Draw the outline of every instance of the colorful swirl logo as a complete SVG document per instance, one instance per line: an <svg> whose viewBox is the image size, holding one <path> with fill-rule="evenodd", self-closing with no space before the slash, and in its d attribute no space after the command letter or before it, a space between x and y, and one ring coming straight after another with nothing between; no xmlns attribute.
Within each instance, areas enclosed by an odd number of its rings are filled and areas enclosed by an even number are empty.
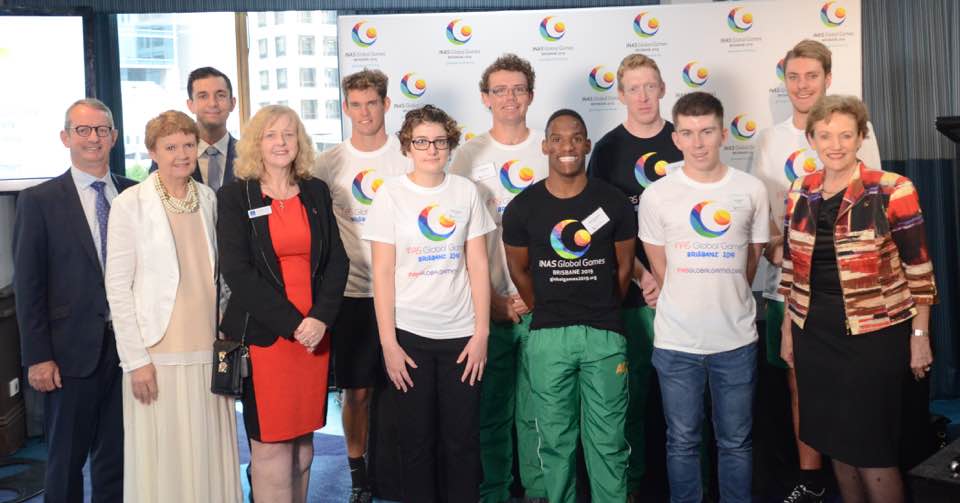
<svg viewBox="0 0 960 503"><path fill-rule="evenodd" d="M449 42L455 45L463 45L470 41L472 34L472 27L461 22L462 20L458 18L451 21L446 28L446 36Z"/></svg>
<svg viewBox="0 0 960 503"><path fill-rule="evenodd" d="M533 183L534 179L534 173L533 169L527 166L521 166L519 160L509 160L502 165L499 177L501 183L506 190L513 194L517 194L521 192Z"/></svg>
<svg viewBox="0 0 960 503"><path fill-rule="evenodd" d="M738 7L733 9L728 13L727 20L728 27L733 31L737 33L742 33L748 31L753 25L753 17L752 13L744 11L742 7Z"/></svg>
<svg viewBox="0 0 960 503"><path fill-rule="evenodd" d="M642 38L650 38L657 34L660 28L660 24L657 18L650 16L645 20L642 18L649 13L647 12L640 12L635 18L633 22L633 28L636 34L637 35Z"/></svg>
<svg viewBox="0 0 960 503"><path fill-rule="evenodd" d="M566 31L565 23L554 16L547 16L541 20L539 27L539 33L543 39L549 42L554 42L560 40L565 35Z"/></svg>
<svg viewBox="0 0 960 503"><path fill-rule="evenodd" d="M709 70L702 65L698 65L696 61L692 61L683 67L682 74L682 80L689 88L698 88L704 85L707 81L709 77Z"/></svg>
<svg viewBox="0 0 960 503"><path fill-rule="evenodd" d="M694 230L701 236L707 238L714 238L719 237L726 233L729 229L731 225L731 216L728 210L727 210L714 201L708 200L696 204L693 208L690 215L690 223Z"/></svg>
<svg viewBox="0 0 960 503"><path fill-rule="evenodd" d="M757 131L757 126L755 121L748 119L746 114L739 114L731 122L731 132L736 139L742 141L746 141L754 137Z"/></svg>
<svg viewBox="0 0 960 503"><path fill-rule="evenodd" d="M357 201L365 205L371 205L374 195L383 183L385 179L371 175L376 171L373 169L367 169L357 174L352 183L352 195Z"/></svg>
<svg viewBox="0 0 960 503"><path fill-rule="evenodd" d="M403 75L400 82L401 91L404 96L411 99L419 99L426 91L426 81L421 78L416 78L416 74L414 72L410 72Z"/></svg>
<svg viewBox="0 0 960 503"><path fill-rule="evenodd" d="M364 25L368 23L365 21L360 21L353 26L352 31L352 41L358 46L364 48L369 47L377 41L377 32L376 28L372 26L368 26L364 30Z"/></svg>
<svg viewBox="0 0 960 503"><path fill-rule="evenodd" d="M435 204L431 204L424 208L420 213L418 217L418 225L421 232L426 238L435 241L443 241L450 237L456 229L456 223L453 219L438 211L439 214L433 222L431 222L431 212L439 205ZM434 230L438 224L441 230L438 232Z"/></svg>
<svg viewBox="0 0 960 503"><path fill-rule="evenodd" d="M820 14L820 18L825 27L833 28L842 25L846 19L846 11L844 7L840 6L833 6L838 2L832 1L828 1L821 7Z"/></svg>
<svg viewBox="0 0 960 503"><path fill-rule="evenodd" d="M654 163L647 164L649 159L657 153L655 152L648 152L639 157L635 164L634 174L637 181L644 189L648 188L652 183L666 175L666 168L669 163L664 160L658 160ZM647 171L648 168L652 170L652 174Z"/></svg>
<svg viewBox="0 0 960 503"><path fill-rule="evenodd" d="M550 235L550 243L555 252L562 258L571 260L579 258L585 254L589 249L592 237L590 233L576 220L570 219L566 219L561 221L554 226ZM572 237L575 248L567 247L564 241L565 228L575 223L579 224L580 228L574 231Z"/></svg>
<svg viewBox="0 0 960 503"><path fill-rule="evenodd" d="M815 172L822 168L818 158L811 155L811 151L807 148L802 148L793 152L787 159L784 166L785 175L789 182L793 182L798 178Z"/></svg>
<svg viewBox="0 0 960 503"><path fill-rule="evenodd" d="M603 65L600 65L593 67L588 76L588 82L593 89L598 92L603 92L607 91L613 87L615 80L615 74L610 71L603 71Z"/></svg>
<svg viewBox="0 0 960 503"><path fill-rule="evenodd" d="M785 68L784 59L780 59L776 66L776 73L777 77L781 82L785 82Z"/></svg>

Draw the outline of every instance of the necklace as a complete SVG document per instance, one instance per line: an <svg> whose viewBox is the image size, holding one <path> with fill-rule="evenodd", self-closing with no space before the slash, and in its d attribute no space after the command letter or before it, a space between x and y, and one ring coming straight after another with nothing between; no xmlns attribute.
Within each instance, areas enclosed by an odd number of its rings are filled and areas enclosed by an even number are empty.
<svg viewBox="0 0 960 503"><path fill-rule="evenodd" d="M169 193L161 180L159 174L155 178L154 186L165 208L170 211L177 214L192 213L197 211L199 207L199 201L197 193L196 183L192 178L188 179L187 188L187 196L183 199L178 199L169 194Z"/></svg>

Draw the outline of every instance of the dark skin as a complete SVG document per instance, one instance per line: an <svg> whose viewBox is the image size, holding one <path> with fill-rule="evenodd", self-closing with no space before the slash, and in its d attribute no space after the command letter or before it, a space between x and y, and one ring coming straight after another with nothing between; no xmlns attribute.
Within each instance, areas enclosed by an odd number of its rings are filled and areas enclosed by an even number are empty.
<svg viewBox="0 0 960 503"><path fill-rule="evenodd" d="M573 116L561 116L554 119L548 126L542 146L543 153L548 157L549 173L545 183L546 188L551 195L560 199L568 199L579 195L587 186L586 165L586 155L591 151L591 143L587 136L586 127ZM528 248L511 246L504 244L508 267L511 278L525 304L534 310L535 300ZM633 259L635 251L635 241L632 237L626 240L614 242L617 266L618 292L621 299L625 297L633 272Z"/></svg>

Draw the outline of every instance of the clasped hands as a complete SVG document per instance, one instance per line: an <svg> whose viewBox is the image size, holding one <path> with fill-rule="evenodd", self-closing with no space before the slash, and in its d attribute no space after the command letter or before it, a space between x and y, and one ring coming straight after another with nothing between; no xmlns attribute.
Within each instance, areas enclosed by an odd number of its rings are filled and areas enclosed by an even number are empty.
<svg viewBox="0 0 960 503"><path fill-rule="evenodd" d="M316 348L322 340L326 333L327 329L327 325L323 322L312 317L305 317L294 332L294 339L303 345L309 353L314 352Z"/></svg>

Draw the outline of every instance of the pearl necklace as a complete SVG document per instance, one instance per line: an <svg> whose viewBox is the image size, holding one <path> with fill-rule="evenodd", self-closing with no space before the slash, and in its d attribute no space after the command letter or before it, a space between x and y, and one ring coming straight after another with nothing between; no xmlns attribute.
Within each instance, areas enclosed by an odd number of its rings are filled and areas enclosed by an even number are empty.
<svg viewBox="0 0 960 503"><path fill-rule="evenodd" d="M188 179L187 188L187 196L183 199L178 199L169 194L169 193L161 180L159 174L155 178L154 186L165 208L170 211L177 214L192 213L197 211L199 207L199 200L195 181L191 178Z"/></svg>

